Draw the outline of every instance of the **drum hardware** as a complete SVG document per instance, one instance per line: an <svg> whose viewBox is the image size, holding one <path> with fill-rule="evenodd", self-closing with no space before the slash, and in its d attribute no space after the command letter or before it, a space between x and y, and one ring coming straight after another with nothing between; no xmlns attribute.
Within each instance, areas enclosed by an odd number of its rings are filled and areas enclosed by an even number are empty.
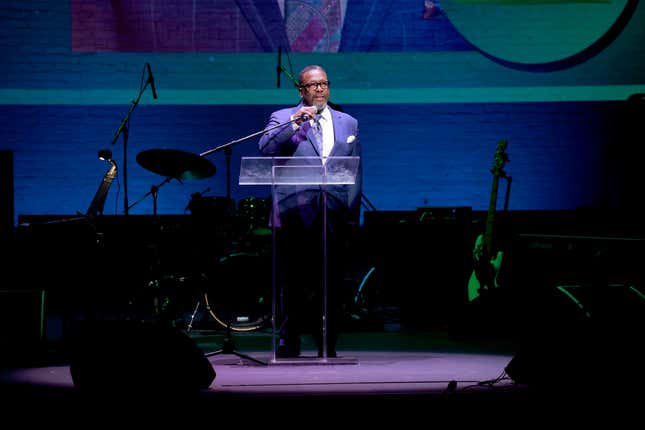
<svg viewBox="0 0 645 430"><path fill-rule="evenodd" d="M230 182L231 184L230 169L230 164L232 152L232 147L237 144L258 136L271 130L286 125L280 124L276 126L258 131L238 139L233 140L203 152L198 156L205 157L218 151L224 151L226 160L226 198L231 202ZM206 354L206 357L223 353L238 355L236 356L247 359L266 366L268 364L237 351L233 342L231 334L234 329L230 316L224 324L226 327L226 335L222 347L218 350ZM221 324L223 323L216 315L208 301L207 293L203 293L207 304L207 308L213 317ZM252 272L248 267L243 270L247 273ZM253 326L248 330L259 328L259 326ZM238 326L237 331L243 331ZM199 301L196 306L196 310L199 306Z"/></svg>
<svg viewBox="0 0 645 430"><path fill-rule="evenodd" d="M196 304L192 314L191 315L189 323L188 323L186 331L189 332L192 330L193 323L196 315L199 309L200 305L200 301L198 300Z"/></svg>
<svg viewBox="0 0 645 430"><path fill-rule="evenodd" d="M269 221L271 201L269 198L261 198L252 196L240 199L238 203L238 212L245 222L246 232L248 234L255 237L260 236L269 236L273 233L269 225Z"/></svg>
<svg viewBox="0 0 645 430"><path fill-rule="evenodd" d="M151 149L139 153L136 158L138 163L144 168L149 171L166 177L160 184L152 186L149 192L144 195L127 208L128 210L152 194L153 200L153 213L156 218L157 214L157 199L159 188L173 179L180 181L194 179L204 179L213 176L216 171L215 166L208 160L202 157L188 152L171 149Z"/></svg>
<svg viewBox="0 0 645 430"><path fill-rule="evenodd" d="M233 339L230 319L227 323L225 323L216 317L215 318L219 324L225 324L226 330L224 339L219 349L203 354L207 357L209 357L221 354L232 354L237 356L237 357L249 360L261 365L268 365L267 363L238 351ZM194 319L200 307L200 301L198 300L196 304L187 327L187 333L191 331ZM206 298L207 305L206 306L209 312L214 316L208 304L208 299Z"/></svg>
<svg viewBox="0 0 645 430"><path fill-rule="evenodd" d="M264 308L269 302L265 296L268 292L270 278L263 280L263 274L268 276L272 273L258 263L266 262L263 256L257 253L241 252L232 252L227 255L218 259L215 270L208 274L202 274L200 280L202 287L201 298L197 301L188 324L188 330L192 329L193 323L199 309L202 305L202 297L205 308L214 320L225 329L225 336L222 344L218 350L205 354L209 356L221 354L233 354L237 356L264 365L268 364L238 351L233 340L232 332L246 332L256 330L265 325L270 320L270 310ZM265 295L260 287L268 287Z"/></svg>
<svg viewBox="0 0 645 430"><path fill-rule="evenodd" d="M194 179L203 179L213 176L216 171L215 166L208 160L202 157L188 152L171 149L152 149L140 152L137 156L137 162L146 170L166 177L161 183L152 186L149 192L126 208L129 210L150 195L153 199L153 218L155 223L154 240L151 246L153 260L149 269L150 279L147 285L157 291L167 278L161 273L161 259L159 255L159 248L162 226L158 219L157 200L159 189L174 178L178 181ZM155 318L161 318L169 305L169 297L156 293L153 298L153 313ZM179 279L180 283L184 281L183 277Z"/></svg>
<svg viewBox="0 0 645 430"><path fill-rule="evenodd" d="M221 354L232 354L244 359L252 361L261 365L268 365L267 363L243 353L237 351L236 347L233 340L230 325L229 323L227 326L225 337L220 349L203 354L207 357L209 357Z"/></svg>
<svg viewBox="0 0 645 430"><path fill-rule="evenodd" d="M146 318L150 318L157 322L168 324L175 326L184 326L184 322L187 304L186 291L191 278L178 273L176 274L165 273L157 267L151 267L148 269L149 275L143 281L143 288L136 293L134 301L130 303L136 306L132 310L140 313Z"/></svg>
<svg viewBox="0 0 645 430"><path fill-rule="evenodd" d="M208 189L203 192L191 194L191 198L186 208L193 216L211 222L233 217L235 210L235 202L230 198L222 196L207 196L203 194Z"/></svg>

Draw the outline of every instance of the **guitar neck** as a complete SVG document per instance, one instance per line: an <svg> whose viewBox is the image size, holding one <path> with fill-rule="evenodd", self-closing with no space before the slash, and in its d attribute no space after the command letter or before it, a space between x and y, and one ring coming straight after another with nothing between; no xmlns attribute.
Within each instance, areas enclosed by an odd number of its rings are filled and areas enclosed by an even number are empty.
<svg viewBox="0 0 645 430"><path fill-rule="evenodd" d="M115 178L117 173L117 168L115 163L110 168L106 173L89 207L87 212L87 216L91 218L100 214L102 214L105 202L106 197L112 182Z"/></svg>
<svg viewBox="0 0 645 430"><path fill-rule="evenodd" d="M494 175L491 189L491 193L486 222L486 227L484 237L484 244L487 255L491 256L493 248L493 236L498 193L499 183L499 177L496 175Z"/></svg>
<svg viewBox="0 0 645 430"><path fill-rule="evenodd" d="M504 164L509 160L505 150L508 144L506 140L500 140L498 143L492 170L493 176L490 199L488 209L486 224L486 229L483 238L483 249L487 254L488 256L492 256L493 246L493 233L495 220L494 218L496 210L499 183L499 179L501 176L506 177L503 170Z"/></svg>

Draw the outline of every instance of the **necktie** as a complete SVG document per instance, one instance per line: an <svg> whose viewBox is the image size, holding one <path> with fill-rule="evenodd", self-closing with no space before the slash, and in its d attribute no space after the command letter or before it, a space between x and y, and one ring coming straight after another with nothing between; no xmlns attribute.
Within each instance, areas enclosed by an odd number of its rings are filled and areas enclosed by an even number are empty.
<svg viewBox="0 0 645 430"><path fill-rule="evenodd" d="M340 43L341 33L341 17L340 0L285 0L285 27L292 52L337 52Z"/></svg>
<svg viewBox="0 0 645 430"><path fill-rule="evenodd" d="M318 154L322 157L323 155L323 141L322 126L320 122L321 116L319 113L314 119L313 130L314 138Z"/></svg>

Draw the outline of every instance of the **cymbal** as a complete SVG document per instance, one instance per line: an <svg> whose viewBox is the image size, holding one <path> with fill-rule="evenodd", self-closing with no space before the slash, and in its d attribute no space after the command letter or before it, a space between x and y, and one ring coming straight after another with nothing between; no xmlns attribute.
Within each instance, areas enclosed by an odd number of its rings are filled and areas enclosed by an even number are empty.
<svg viewBox="0 0 645 430"><path fill-rule="evenodd" d="M203 157L189 152L172 149L150 149L139 153L136 158L137 162L145 169L157 174L164 176L182 180L193 179L202 179L210 177L214 175L216 171L215 167L210 161Z"/></svg>

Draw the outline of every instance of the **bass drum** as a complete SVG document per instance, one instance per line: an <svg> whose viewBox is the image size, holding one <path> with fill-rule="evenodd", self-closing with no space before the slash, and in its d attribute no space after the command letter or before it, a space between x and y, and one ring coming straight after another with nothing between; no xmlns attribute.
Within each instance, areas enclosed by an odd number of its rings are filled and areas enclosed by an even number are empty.
<svg viewBox="0 0 645 430"><path fill-rule="evenodd" d="M229 326L232 331L252 331L263 327L270 321L272 304L272 271L270 254L266 253L244 252L233 252L219 259L214 269L204 276L205 285L203 294L207 310L216 321L225 328Z"/></svg>

